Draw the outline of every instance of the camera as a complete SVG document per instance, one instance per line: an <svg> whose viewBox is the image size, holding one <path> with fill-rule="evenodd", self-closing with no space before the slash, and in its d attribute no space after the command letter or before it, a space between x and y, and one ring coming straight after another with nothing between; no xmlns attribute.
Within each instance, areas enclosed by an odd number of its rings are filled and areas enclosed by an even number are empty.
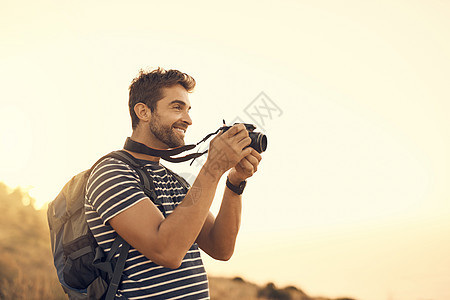
<svg viewBox="0 0 450 300"><path fill-rule="evenodd" d="M248 132L251 139L251 143L249 146L256 150L259 154L265 151L267 147L267 139L266 135L263 134L258 132L253 131L257 128L253 124L241 123L245 125L246 129ZM224 126L219 129L224 131L222 132L226 132L232 126ZM238 124L242 124L240 123L235 123L234 125Z"/></svg>

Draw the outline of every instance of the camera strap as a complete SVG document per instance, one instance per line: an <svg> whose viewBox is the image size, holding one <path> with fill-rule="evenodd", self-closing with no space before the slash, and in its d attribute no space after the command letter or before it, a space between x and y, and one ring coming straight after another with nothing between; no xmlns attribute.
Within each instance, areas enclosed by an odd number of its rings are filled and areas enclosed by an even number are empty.
<svg viewBox="0 0 450 300"><path fill-rule="evenodd" d="M207 152L207 150L203 152L192 153L181 157L172 157L181 153L187 151L194 149L198 144L193 144L167 149L157 149L149 147L144 144L135 141L128 137L124 145L124 149L133 152L159 157L167 161L175 163L184 162L201 156Z"/></svg>
<svg viewBox="0 0 450 300"><path fill-rule="evenodd" d="M200 141L196 144L192 144L168 149L157 149L149 147L144 144L135 141L128 137L124 145L124 149L129 151L148 155L161 158L165 160L170 162L177 163L184 162L192 159L191 166L195 159L207 153L208 151L199 152L188 154L184 156L178 157L174 157L172 156L180 154L183 152L188 151L193 149L201 143L206 141L213 135L217 134L221 130L227 127L223 126L225 127L221 127L214 132L207 135Z"/></svg>

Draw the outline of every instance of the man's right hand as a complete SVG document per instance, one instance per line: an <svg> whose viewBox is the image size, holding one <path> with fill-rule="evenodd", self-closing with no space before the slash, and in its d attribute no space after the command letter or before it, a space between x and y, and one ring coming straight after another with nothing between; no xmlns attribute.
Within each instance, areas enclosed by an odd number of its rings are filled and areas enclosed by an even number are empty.
<svg viewBox="0 0 450 300"><path fill-rule="evenodd" d="M219 178L227 171L238 164L242 159L251 153L252 148L248 147L252 141L244 124L237 124L228 129L224 134L222 131L215 137L211 140L208 152L208 157L204 166L209 174L217 178Z"/></svg>

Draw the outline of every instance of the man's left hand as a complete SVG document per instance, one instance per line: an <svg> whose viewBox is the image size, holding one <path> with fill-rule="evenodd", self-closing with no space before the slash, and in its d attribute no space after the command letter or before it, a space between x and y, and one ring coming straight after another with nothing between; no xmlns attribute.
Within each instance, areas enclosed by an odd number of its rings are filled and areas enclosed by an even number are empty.
<svg viewBox="0 0 450 300"><path fill-rule="evenodd" d="M256 150L252 148L252 152L241 160L237 165L230 170L228 177L232 184L237 186L241 182L252 176L257 170L260 162L262 158L261 154L256 151Z"/></svg>

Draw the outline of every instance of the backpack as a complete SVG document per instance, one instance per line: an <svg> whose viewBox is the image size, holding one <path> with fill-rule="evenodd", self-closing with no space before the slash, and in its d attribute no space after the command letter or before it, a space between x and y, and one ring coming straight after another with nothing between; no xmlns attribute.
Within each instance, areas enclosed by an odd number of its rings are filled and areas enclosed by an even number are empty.
<svg viewBox="0 0 450 300"><path fill-rule="evenodd" d="M50 233L53 258L59 281L63 289L70 299L78 300L93 299L113 300L116 294L129 250L131 246L118 235L114 242L107 256L96 241L88 226L84 210L86 184L90 174L97 164L107 157L115 158L131 166L139 176L141 186L145 194L156 204L163 204L157 198L154 184L149 175L135 158L125 151L119 150L110 153L99 159L91 168L76 175L66 184L56 198L48 204L47 216ZM177 180L188 190L190 185L182 178L167 168L165 169ZM113 258L120 248L119 258Z"/></svg>

